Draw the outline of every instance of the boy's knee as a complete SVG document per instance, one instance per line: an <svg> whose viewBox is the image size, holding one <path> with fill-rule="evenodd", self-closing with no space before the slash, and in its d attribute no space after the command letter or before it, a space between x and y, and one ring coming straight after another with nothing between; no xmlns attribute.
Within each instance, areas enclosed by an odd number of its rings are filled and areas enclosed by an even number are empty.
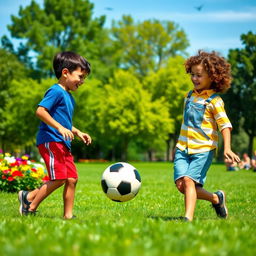
<svg viewBox="0 0 256 256"><path fill-rule="evenodd" d="M77 178L69 178L67 179L66 180L66 184L67 182L70 186L71 185L75 186L77 184L78 180Z"/></svg>
<svg viewBox="0 0 256 256"><path fill-rule="evenodd" d="M176 181L176 186L178 190L182 193L184 193L184 186L183 181L184 180L180 179Z"/></svg>
<svg viewBox="0 0 256 256"><path fill-rule="evenodd" d="M185 176L183 179L184 183L184 186L187 186L195 184L195 182L189 177Z"/></svg>

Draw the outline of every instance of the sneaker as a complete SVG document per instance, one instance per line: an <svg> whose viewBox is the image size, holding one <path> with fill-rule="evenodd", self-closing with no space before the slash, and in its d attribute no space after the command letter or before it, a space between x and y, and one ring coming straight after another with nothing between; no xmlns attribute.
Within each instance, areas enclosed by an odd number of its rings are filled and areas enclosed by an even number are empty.
<svg viewBox="0 0 256 256"><path fill-rule="evenodd" d="M225 204L226 199L225 198L225 193L223 191L219 190L219 191L213 193L217 195L219 199L219 203L217 204L212 204L212 206L215 210L218 217L223 218L227 218L228 214L228 211Z"/></svg>
<svg viewBox="0 0 256 256"><path fill-rule="evenodd" d="M64 220L70 220L78 218L76 217L78 216L74 215L70 218L67 218L63 217Z"/></svg>
<svg viewBox="0 0 256 256"><path fill-rule="evenodd" d="M27 194L30 192L26 191L20 190L22 191L19 191L18 195L18 199L20 203L19 213L23 216L23 215L27 215L28 210L30 205L30 201L29 203L27 199Z"/></svg>
<svg viewBox="0 0 256 256"><path fill-rule="evenodd" d="M181 216L179 217L176 218L176 219L181 221L184 222L190 222L189 218Z"/></svg>
<svg viewBox="0 0 256 256"><path fill-rule="evenodd" d="M28 211L24 212L23 216L35 216L37 212L38 211L32 211L26 210Z"/></svg>

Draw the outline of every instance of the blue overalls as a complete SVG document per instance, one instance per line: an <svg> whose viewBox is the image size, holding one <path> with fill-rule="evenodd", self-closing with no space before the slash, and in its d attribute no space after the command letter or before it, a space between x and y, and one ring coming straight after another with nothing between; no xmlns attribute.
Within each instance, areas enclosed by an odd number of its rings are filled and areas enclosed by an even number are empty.
<svg viewBox="0 0 256 256"><path fill-rule="evenodd" d="M186 176L190 178L195 181L197 186L203 186L205 182L207 172L212 162L213 157L215 150L208 151L194 154L188 154L188 147L183 151L178 148L176 150L174 164L174 181ZM211 101L211 100L217 96L217 94L213 94L207 99L206 99L204 104L196 103L190 100L191 94L192 96L193 91L190 91L187 97L184 112L184 124L189 127L197 128L200 133L206 138L210 140L209 136L205 133L201 127L203 121L203 117L207 106Z"/></svg>
<svg viewBox="0 0 256 256"><path fill-rule="evenodd" d="M188 94L184 111L184 123L185 125L190 127L199 129L199 130L208 140L210 139L202 129L201 127L203 119L204 114L206 109L206 107L211 101L213 99L219 95L215 94L211 95L208 99L205 100L205 104L202 104L196 103L190 100L191 94L192 96L193 91L191 90Z"/></svg>

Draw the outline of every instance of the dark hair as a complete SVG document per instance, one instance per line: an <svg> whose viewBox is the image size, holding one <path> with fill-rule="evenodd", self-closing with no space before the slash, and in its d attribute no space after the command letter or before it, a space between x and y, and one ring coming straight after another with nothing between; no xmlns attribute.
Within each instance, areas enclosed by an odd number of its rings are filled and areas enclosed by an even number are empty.
<svg viewBox="0 0 256 256"><path fill-rule="evenodd" d="M212 89L213 89L217 92L224 92L230 88L231 80L232 80L231 73L231 66L226 60L226 59L220 56L214 51L210 52L210 53L199 50L197 55L191 57L186 60L185 64L185 68L187 73L191 73L191 70L192 66L202 64L205 70L208 74L212 81L211 88Z"/></svg>
<svg viewBox="0 0 256 256"><path fill-rule="evenodd" d="M83 57L75 53L70 51L65 51L67 52L61 52L56 54L53 61L53 66L55 74L58 80L60 78L62 74L62 70L65 68L67 68L71 73L79 67L89 75L90 73L90 63Z"/></svg>

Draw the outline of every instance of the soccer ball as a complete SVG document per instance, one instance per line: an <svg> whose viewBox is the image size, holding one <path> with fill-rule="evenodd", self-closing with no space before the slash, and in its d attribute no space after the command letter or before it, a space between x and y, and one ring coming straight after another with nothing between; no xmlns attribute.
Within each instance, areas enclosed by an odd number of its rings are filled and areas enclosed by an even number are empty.
<svg viewBox="0 0 256 256"><path fill-rule="evenodd" d="M102 188L107 197L114 201L118 202L122 202L130 200L136 196L141 186L141 178L138 171L131 165L127 163L123 162L119 162L111 165L105 169L102 176L101 183Z"/></svg>

